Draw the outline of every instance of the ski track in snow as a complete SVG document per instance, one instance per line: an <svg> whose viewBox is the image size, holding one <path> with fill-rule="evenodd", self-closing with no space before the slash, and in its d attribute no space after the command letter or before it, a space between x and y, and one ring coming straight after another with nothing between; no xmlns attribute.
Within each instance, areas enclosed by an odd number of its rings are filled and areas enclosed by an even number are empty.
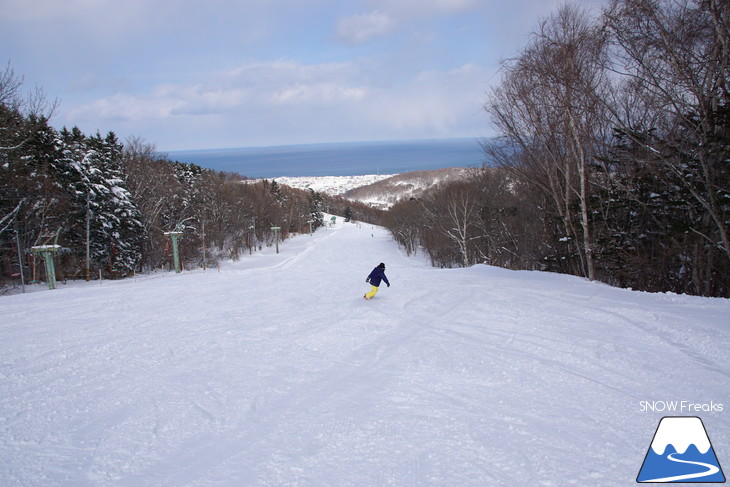
<svg viewBox="0 0 730 487"><path fill-rule="evenodd" d="M730 405L729 300L631 292L568 276L476 266L468 269L432 269L421 256L406 257L383 228L339 223L336 227L284 241L277 256L271 248L215 269L102 283L75 283L56 290L0 297L0 484L9 486L621 486L633 483L661 413L639 412L639 400L679 400ZM702 413L719 457L730 450L730 420L725 413ZM393 286L382 286L374 301L362 301L367 273L381 261Z"/></svg>

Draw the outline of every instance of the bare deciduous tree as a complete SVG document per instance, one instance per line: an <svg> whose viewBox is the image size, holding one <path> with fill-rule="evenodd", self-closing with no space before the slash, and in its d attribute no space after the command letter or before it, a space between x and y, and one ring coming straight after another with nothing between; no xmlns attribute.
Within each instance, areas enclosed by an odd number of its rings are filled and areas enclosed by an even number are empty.
<svg viewBox="0 0 730 487"><path fill-rule="evenodd" d="M725 0L614 0L605 14L606 24L616 45L611 67L624 78L624 98L611 106L616 124L633 143L650 153L660 169L658 173L670 185L679 185L687 194L687 210L695 215L690 230L706 243L704 252L696 252L692 267L698 289L705 288L718 256L725 261L725 270L730 262L730 235L728 227L730 212L730 170L727 162L730 157L730 4ZM640 111L635 110L639 99Z"/></svg>
<svg viewBox="0 0 730 487"><path fill-rule="evenodd" d="M599 98L607 84L604 67L606 39L601 27L584 11L566 4L555 14L541 23L528 46L517 59L509 61L504 65L504 81L493 92L485 107L501 132L521 154L518 163L507 165L521 178L527 178L550 198L553 208L563 225L563 238L576 243L576 252L580 260L580 274L595 279L594 247L589 206L590 189L594 159L606 136L606 126ZM577 214L574 204L578 201Z"/></svg>

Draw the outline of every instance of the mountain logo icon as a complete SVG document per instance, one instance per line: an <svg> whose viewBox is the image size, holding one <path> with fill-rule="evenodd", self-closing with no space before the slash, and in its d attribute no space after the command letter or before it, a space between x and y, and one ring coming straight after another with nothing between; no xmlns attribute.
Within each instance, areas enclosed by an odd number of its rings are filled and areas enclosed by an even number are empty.
<svg viewBox="0 0 730 487"><path fill-rule="evenodd" d="M706 431L704 425L699 417L664 417L660 421L637 478L637 483L670 483L675 482L708 483L724 483L726 480Z"/></svg>

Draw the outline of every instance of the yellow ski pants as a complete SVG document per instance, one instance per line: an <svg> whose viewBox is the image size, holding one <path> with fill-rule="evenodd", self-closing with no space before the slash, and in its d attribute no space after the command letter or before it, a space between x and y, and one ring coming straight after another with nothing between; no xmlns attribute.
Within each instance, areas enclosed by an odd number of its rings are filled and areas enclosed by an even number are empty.
<svg viewBox="0 0 730 487"><path fill-rule="evenodd" d="M378 287L376 286L371 285L371 291L365 294L365 298L368 299L370 299L376 295L378 291Z"/></svg>

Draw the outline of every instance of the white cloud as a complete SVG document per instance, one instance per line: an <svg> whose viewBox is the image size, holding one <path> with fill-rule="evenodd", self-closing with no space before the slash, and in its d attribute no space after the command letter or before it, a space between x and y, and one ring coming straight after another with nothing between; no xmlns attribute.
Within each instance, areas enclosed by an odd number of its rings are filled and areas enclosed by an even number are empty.
<svg viewBox="0 0 730 487"><path fill-rule="evenodd" d="M273 94L270 99L277 104L327 104L361 100L367 91L363 88L341 86L333 83L321 82L322 83L298 84L293 86L289 86Z"/></svg>
<svg viewBox="0 0 730 487"><path fill-rule="evenodd" d="M469 136L489 129L481 107L501 57L515 55L540 17L554 11L562 0L356 0L342 3L331 0L211 0L203 3L196 0L0 0L0 41L16 71L63 101L54 124L76 126L87 132L113 130L120 135L141 135L168 149L376 139ZM599 5L609 0L581 0L581 4Z"/></svg>
<svg viewBox="0 0 730 487"><path fill-rule="evenodd" d="M391 33L394 29L396 24L393 18L389 15L383 12L377 10L372 12L345 17L339 19L336 28L336 38L339 40L348 44L361 44L366 42L373 38L383 36Z"/></svg>
<svg viewBox="0 0 730 487"><path fill-rule="evenodd" d="M372 12L339 18L335 28L335 38L341 42L352 45L363 44L375 38L384 36L393 33L396 29L411 23L414 19L433 16L454 14L470 10L484 4L486 0L369 0L367 3L376 7Z"/></svg>
<svg viewBox="0 0 730 487"><path fill-rule="evenodd" d="M332 63L309 65L278 61L247 65L228 72L209 75L201 82L159 85L147 93L136 94L123 92L102 98L78 107L69 112L69 118L88 119L98 117L117 120L165 119L171 117L206 115L215 116L252 107L281 106L285 105L318 106L325 104L335 104L362 99L366 90L355 83L354 71L351 65Z"/></svg>
<svg viewBox="0 0 730 487"><path fill-rule="evenodd" d="M169 149L222 147L354 140L478 136L487 121L481 110L487 75L483 68L471 63L449 71L428 70L397 80L383 78L381 66L346 63L304 64L288 61L252 63L231 71L212 74L196 82L160 85L146 93L120 93L94 101L71 111L67 117L82 126L93 123L95 127L109 126L122 135L154 132L157 145Z"/></svg>
<svg viewBox="0 0 730 487"><path fill-rule="evenodd" d="M447 72L438 71L423 71L403 84L389 89L380 89L372 98L366 108L368 116L374 125L386 127L403 138L466 136L479 134L479 128L483 123L481 108L483 102L486 74L483 69L474 64L468 64Z"/></svg>
<svg viewBox="0 0 730 487"><path fill-rule="evenodd" d="M426 16L440 14L449 14L467 11L489 4L491 0L369 0L369 4L373 5L377 8L386 11L391 12L399 18L417 16Z"/></svg>

